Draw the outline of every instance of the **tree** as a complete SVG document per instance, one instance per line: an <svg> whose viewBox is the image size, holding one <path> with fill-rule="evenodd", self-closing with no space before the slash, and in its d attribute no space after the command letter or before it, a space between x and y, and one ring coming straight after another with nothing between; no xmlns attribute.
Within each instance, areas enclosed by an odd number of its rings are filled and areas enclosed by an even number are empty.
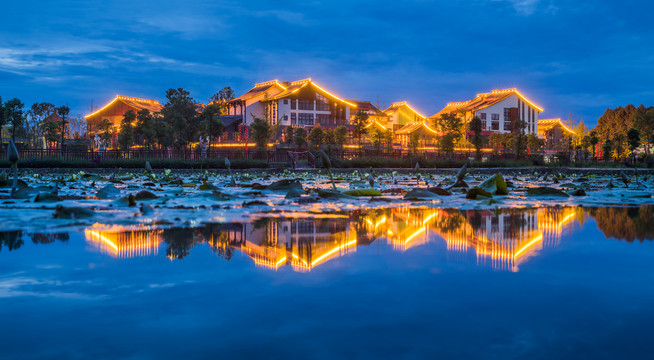
<svg viewBox="0 0 654 360"><path fill-rule="evenodd" d="M154 143L156 142L157 132L154 116L148 109L143 109L138 112L136 117L137 121L134 130L135 137L137 136L141 138L145 147L151 149Z"/></svg>
<svg viewBox="0 0 654 360"><path fill-rule="evenodd" d="M53 104L45 102L40 103L34 103L27 112L26 121L26 126L29 139L32 144L36 144L39 137L45 135L45 130L43 122L46 118L56 112L56 108Z"/></svg>
<svg viewBox="0 0 654 360"><path fill-rule="evenodd" d="M6 102L4 106L4 122L11 124L12 132L12 139L15 140L16 130L22 127L24 123L24 119L23 110L24 105L19 99L15 98Z"/></svg>
<svg viewBox="0 0 654 360"><path fill-rule="evenodd" d="M70 109L67 105L63 105L59 107L58 106L57 111L58 114L61 118L61 146L60 144L61 149L63 149L66 130L66 126L68 123L67 119L66 119L70 111Z"/></svg>
<svg viewBox="0 0 654 360"><path fill-rule="evenodd" d="M306 130L302 127L297 127L299 128L295 128L294 132L293 143L298 147L302 147L306 145L307 143L306 136L307 138Z"/></svg>
<svg viewBox="0 0 654 360"><path fill-rule="evenodd" d="M441 150L442 151L449 155L450 154L454 151L454 146L455 146L454 142L457 136L453 133L449 132L445 134L440 138L438 143Z"/></svg>
<svg viewBox="0 0 654 360"><path fill-rule="evenodd" d="M371 129L369 132L369 136L371 140L374 147L378 150L380 150L384 140L384 134L382 130L378 129Z"/></svg>
<svg viewBox="0 0 654 360"><path fill-rule="evenodd" d="M532 133L531 133L526 136L526 142L528 149L529 147L530 152L534 152L540 150L540 149L544 144L544 140L540 139L536 134Z"/></svg>
<svg viewBox="0 0 654 360"><path fill-rule="evenodd" d="M294 142L294 132L295 128L291 126L288 126L285 130L284 143L291 144Z"/></svg>
<svg viewBox="0 0 654 360"><path fill-rule="evenodd" d="M221 114L221 106L217 104L211 104L206 106L203 111L200 115L201 121L200 125L203 133L210 137L209 146L211 146L211 141L214 137L218 137L222 135L224 130L224 123L218 118Z"/></svg>
<svg viewBox="0 0 654 360"><path fill-rule="evenodd" d="M627 136L627 141L629 148L630 151L632 152L640 146L640 134L638 130L634 128L632 128L628 131Z"/></svg>
<svg viewBox="0 0 654 360"><path fill-rule="evenodd" d="M489 142L491 146L495 153L499 153L503 148L502 141L503 139L502 134L496 133L494 132L490 134L489 138Z"/></svg>
<svg viewBox="0 0 654 360"><path fill-rule="evenodd" d="M107 119L103 119L97 126L98 130L101 131L100 136L99 136L102 141L106 143L109 143L112 137L114 124L111 121Z"/></svg>
<svg viewBox="0 0 654 360"><path fill-rule="evenodd" d="M625 146L626 136L621 133L615 133L612 139L612 143L615 154L617 159L623 158L622 157L625 150Z"/></svg>
<svg viewBox="0 0 654 360"><path fill-rule="evenodd" d="M190 95L190 93L182 88L174 89L171 88L166 91L166 97L167 101L162 109L163 121L167 124L170 131L166 135L172 137L172 141L178 146L184 146L190 141L194 140L199 129L199 123L197 113L195 100Z"/></svg>
<svg viewBox="0 0 654 360"><path fill-rule="evenodd" d="M451 132L453 137L453 141L460 146L462 146L466 143L465 134L467 127L461 118L457 114L451 113L442 114L442 115L434 120L434 127L438 130L442 132Z"/></svg>
<svg viewBox="0 0 654 360"><path fill-rule="evenodd" d="M391 149L392 151L393 141L393 133L391 129L386 129L383 133L383 139L386 150L390 151Z"/></svg>
<svg viewBox="0 0 654 360"><path fill-rule="evenodd" d="M336 144L336 138L335 129L325 129L324 132L322 142L323 144L334 145Z"/></svg>
<svg viewBox="0 0 654 360"><path fill-rule="evenodd" d="M475 148L476 154L476 159L481 161L482 149L484 142L484 138L482 134L481 135L482 129L482 123L481 119L475 116L469 123L469 130L473 132L473 137L472 135L471 141Z"/></svg>
<svg viewBox="0 0 654 360"><path fill-rule="evenodd" d="M408 143L410 149L413 154L417 154L418 148L420 144L420 137L419 133L415 132L413 132L410 137L409 141L409 145Z"/></svg>
<svg viewBox="0 0 654 360"><path fill-rule="evenodd" d="M635 126L635 122L638 114L644 114L654 107L647 108L643 105L636 107L631 104L624 107L621 106L613 109L607 109L604 113L598 120L595 130L598 137L603 140L610 139L612 138L614 134L620 133L626 138L627 130Z"/></svg>
<svg viewBox="0 0 654 360"><path fill-rule="evenodd" d="M308 137L309 142L312 147L316 148L320 147L323 143L324 135L325 134L322 128L318 125L315 125L310 131Z"/></svg>
<svg viewBox="0 0 654 360"><path fill-rule="evenodd" d="M4 108L4 104L2 101L2 97L0 97L0 129L5 125Z"/></svg>
<svg viewBox="0 0 654 360"><path fill-rule="evenodd" d="M121 121L120 128L118 136L118 143L122 151L123 150L128 150L133 143L134 133L134 129L133 125L136 119L136 113L132 110L128 110L124 115Z"/></svg>
<svg viewBox="0 0 654 360"><path fill-rule="evenodd" d="M595 136L593 132L591 132L590 139L590 143L592 147L593 158L596 158L596 145L598 144L599 140L597 136Z"/></svg>
<svg viewBox="0 0 654 360"><path fill-rule="evenodd" d="M519 120L514 121L513 127L514 139L513 143L514 145L515 154L517 159L521 158L524 151L524 146L526 142L525 139L525 135L524 131L527 126L527 122L521 119L517 119Z"/></svg>
<svg viewBox="0 0 654 360"><path fill-rule="evenodd" d="M48 122L43 123L42 127L43 135L46 141L50 143L52 143L56 142L59 138L59 132L60 128L58 124L52 121L48 121Z"/></svg>
<svg viewBox="0 0 654 360"><path fill-rule="evenodd" d="M352 123L354 127L353 132L354 137L357 138L358 144L360 148L362 144L362 137L366 132L366 128L368 121L369 115L362 111L358 111L355 116Z"/></svg>
<svg viewBox="0 0 654 360"><path fill-rule="evenodd" d="M588 130L588 128L584 126L583 119L582 119L577 126L573 129L574 133L574 137L573 142L574 146L582 146L583 139L586 135Z"/></svg>
<svg viewBox="0 0 654 360"><path fill-rule="evenodd" d="M218 92L211 96L209 103L220 106L221 111L221 115L226 113L226 106L227 102L233 99L235 94L231 87L227 86L222 89Z"/></svg>
<svg viewBox="0 0 654 360"><path fill-rule="evenodd" d="M612 151L613 146L612 141L607 139L608 140L605 140L602 146L602 149L603 157L606 161L607 160L611 159Z"/></svg>
<svg viewBox="0 0 654 360"><path fill-rule="evenodd" d="M348 130L346 126L342 126L337 127L334 131L335 144L338 145L342 146L346 143L348 135Z"/></svg>
<svg viewBox="0 0 654 360"><path fill-rule="evenodd" d="M649 107L645 113L639 113L634 116L634 122L633 127L639 131L641 139L647 141L645 152L649 153L650 148L654 142L654 107Z"/></svg>
<svg viewBox="0 0 654 360"><path fill-rule="evenodd" d="M255 142L257 147L261 150L266 149L269 140L271 135L271 131L269 123L262 119L255 116L250 128L252 136Z"/></svg>

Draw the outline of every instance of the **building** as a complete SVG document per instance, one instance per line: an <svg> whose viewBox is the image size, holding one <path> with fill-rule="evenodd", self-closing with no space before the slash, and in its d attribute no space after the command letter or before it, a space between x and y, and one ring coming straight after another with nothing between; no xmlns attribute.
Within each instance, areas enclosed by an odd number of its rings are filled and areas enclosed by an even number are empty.
<svg viewBox="0 0 654 360"><path fill-rule="evenodd" d="M394 135L396 142L405 147L410 147L411 139L412 136L417 137L419 147L435 146L436 144L437 137L440 137L441 134L429 126L428 121L424 120L423 121L419 121L408 124L395 131Z"/></svg>
<svg viewBox="0 0 654 360"><path fill-rule="evenodd" d="M544 110L531 101L514 88L501 90L495 89L488 93L477 94L475 98L471 100L460 102L450 102L440 111L429 118L435 120L439 118L444 114L455 114L463 119L467 123L476 116L482 120L482 130L497 133L505 133L512 132L514 122L521 119L528 123L524 133L537 133L538 115Z"/></svg>
<svg viewBox="0 0 654 360"><path fill-rule="evenodd" d="M395 131L399 129L408 124L418 122L424 122L427 118L415 110L406 102L394 102L391 106L384 110L383 111L389 118L388 122L391 129Z"/></svg>
<svg viewBox="0 0 654 360"><path fill-rule="evenodd" d="M567 147L568 138L574 135L574 131L561 122L561 118L555 118L551 119L538 120L538 136L545 141L544 147L548 149L562 149Z"/></svg>
<svg viewBox="0 0 654 360"><path fill-rule="evenodd" d="M153 113L159 113L164 108L158 101L150 99L142 99L122 96L118 95L110 102L98 110L85 116L87 123L87 130L88 134L94 134L98 132L97 126L102 120L107 119L116 127L118 127L125 113L130 110L137 112L143 110L147 110Z"/></svg>
<svg viewBox="0 0 654 360"><path fill-rule="evenodd" d="M324 89L309 78L289 83L276 80L257 84L246 93L228 102L229 115L241 115L244 124L250 125L255 117L269 119L271 125L279 124L283 126L306 127L312 127L316 125L326 128L331 128L343 125L349 125L351 113L357 108L356 104L342 99Z"/></svg>

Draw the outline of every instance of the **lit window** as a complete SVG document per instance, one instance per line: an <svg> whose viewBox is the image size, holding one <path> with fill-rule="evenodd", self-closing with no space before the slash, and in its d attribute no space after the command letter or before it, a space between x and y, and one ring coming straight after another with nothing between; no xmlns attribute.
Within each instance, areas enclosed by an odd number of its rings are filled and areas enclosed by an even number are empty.
<svg viewBox="0 0 654 360"><path fill-rule="evenodd" d="M491 119L494 120L499 120L499 114L492 114L492 115Z"/></svg>
<svg viewBox="0 0 654 360"><path fill-rule="evenodd" d="M481 120L485 120L487 119L486 114L487 113L479 113L479 117Z"/></svg>

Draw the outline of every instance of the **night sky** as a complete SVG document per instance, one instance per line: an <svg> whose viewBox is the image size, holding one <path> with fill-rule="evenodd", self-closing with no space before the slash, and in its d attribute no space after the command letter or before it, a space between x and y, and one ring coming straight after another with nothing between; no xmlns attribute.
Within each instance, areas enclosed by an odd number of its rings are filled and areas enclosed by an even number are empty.
<svg viewBox="0 0 654 360"><path fill-rule="evenodd" d="M231 86L239 96L257 82L275 79L293 81L308 77L343 98L376 102L409 101L418 111L430 117L450 101L462 101L496 88L515 87L546 110L540 117L580 118L592 126L606 108L633 103L654 106L654 29L650 22L654 4L648 1L560 1L538 0L403 1L168 1L7 1L2 3L0 30L0 94L4 101L17 96L29 107L33 102L47 101L59 105L68 103L72 114L85 114L112 99L116 94L164 100L165 89L183 87L201 103L224 86Z"/></svg>

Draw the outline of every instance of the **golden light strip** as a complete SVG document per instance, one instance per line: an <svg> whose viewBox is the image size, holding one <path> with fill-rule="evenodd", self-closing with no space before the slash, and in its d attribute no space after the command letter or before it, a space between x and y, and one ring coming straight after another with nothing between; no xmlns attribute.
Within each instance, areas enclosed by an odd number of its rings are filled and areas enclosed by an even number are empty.
<svg viewBox="0 0 654 360"><path fill-rule="evenodd" d="M405 246L412 240L416 237L422 233L426 230L426 227L423 227L421 228L412 234L408 237L407 238L404 243Z"/></svg>
<svg viewBox="0 0 654 360"><path fill-rule="evenodd" d="M311 266L313 266L325 258L340 250L343 250L356 244L357 240L355 239L345 244L337 246L332 249L326 253L322 255L313 261L312 260Z"/></svg>
<svg viewBox="0 0 654 360"><path fill-rule="evenodd" d="M98 232L93 230L86 230L90 235L97 238L110 247L115 250L116 253L120 252L116 244L106 237Z"/></svg>
<svg viewBox="0 0 654 360"><path fill-rule="evenodd" d="M527 243L521 248L516 252L515 252L513 256L514 260L516 258L522 253L530 247L537 243L538 242L543 240L543 235L541 234L537 236L532 240Z"/></svg>

